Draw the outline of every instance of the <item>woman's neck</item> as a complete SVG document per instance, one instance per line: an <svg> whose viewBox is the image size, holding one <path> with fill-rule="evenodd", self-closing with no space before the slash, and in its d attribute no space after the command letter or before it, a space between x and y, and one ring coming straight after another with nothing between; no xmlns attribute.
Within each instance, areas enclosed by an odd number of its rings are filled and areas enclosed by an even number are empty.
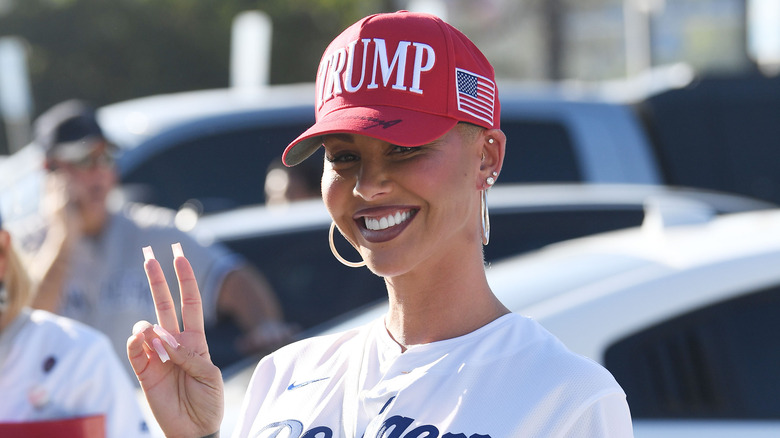
<svg viewBox="0 0 780 438"><path fill-rule="evenodd" d="M449 269L441 275L435 275L428 269L420 275L410 274L395 278L386 279L390 303L389 311L386 320L386 326L391 336L404 348L409 345L423 344L465 335L510 312L495 296L490 289L481 264L472 269L468 269L469 264L461 264L458 269Z"/></svg>

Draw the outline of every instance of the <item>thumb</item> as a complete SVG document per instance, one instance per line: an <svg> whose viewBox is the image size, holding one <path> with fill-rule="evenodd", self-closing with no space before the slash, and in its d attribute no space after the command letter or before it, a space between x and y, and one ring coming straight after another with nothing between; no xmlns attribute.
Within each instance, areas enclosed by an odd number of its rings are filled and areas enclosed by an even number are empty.
<svg viewBox="0 0 780 438"><path fill-rule="evenodd" d="M150 354L146 349L144 332L142 331L130 336L127 341L127 355L136 376L138 376L144 372L148 366L150 361Z"/></svg>

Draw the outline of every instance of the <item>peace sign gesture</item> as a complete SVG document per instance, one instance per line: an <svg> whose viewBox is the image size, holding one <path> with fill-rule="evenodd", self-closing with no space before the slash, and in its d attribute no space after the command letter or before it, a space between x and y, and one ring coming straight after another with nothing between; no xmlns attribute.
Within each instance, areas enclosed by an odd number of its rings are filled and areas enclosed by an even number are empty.
<svg viewBox="0 0 780 438"><path fill-rule="evenodd" d="M205 336L203 313L200 294L192 268L182 251L180 244L173 244L174 265L181 293L181 309L184 331L180 331L174 302L163 272L150 247L143 248L145 260L144 266L155 303L158 324L153 325L145 321L138 322L133 329L133 335L128 339L127 346L128 357L158 423L168 437L200 437L209 435L219 430L224 410L223 383L220 371L211 361Z"/></svg>

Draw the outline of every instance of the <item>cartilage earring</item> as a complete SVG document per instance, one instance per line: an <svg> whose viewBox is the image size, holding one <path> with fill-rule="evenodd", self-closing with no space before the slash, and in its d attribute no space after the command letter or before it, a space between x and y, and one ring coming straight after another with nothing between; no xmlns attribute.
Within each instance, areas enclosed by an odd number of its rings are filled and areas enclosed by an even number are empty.
<svg viewBox="0 0 780 438"><path fill-rule="evenodd" d="M495 140L493 138L489 138L488 141L489 144L493 144Z"/></svg>
<svg viewBox="0 0 780 438"><path fill-rule="evenodd" d="M486 183L490 186L494 185L496 181L496 177L498 176L498 173L494 171L493 173L492 171L492 176L490 176L486 179Z"/></svg>
<svg viewBox="0 0 780 438"><path fill-rule="evenodd" d="M336 226L335 222L332 222L329 232L329 242L331 251L334 256L338 261L347 266L356 268L365 266L366 262L363 260L360 262L352 262L345 259L339 254L335 246L334 241L334 230Z"/></svg>

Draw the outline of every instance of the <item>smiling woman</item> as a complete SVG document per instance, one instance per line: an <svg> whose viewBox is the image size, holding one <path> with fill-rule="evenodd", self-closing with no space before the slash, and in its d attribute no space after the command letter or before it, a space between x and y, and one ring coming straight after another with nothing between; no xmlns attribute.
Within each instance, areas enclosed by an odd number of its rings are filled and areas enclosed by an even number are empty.
<svg viewBox="0 0 780 438"><path fill-rule="evenodd" d="M571 352L536 322L511 312L495 297L486 280L482 249L490 234L485 196L501 172L507 141L499 126L500 106L492 66L464 34L433 15L403 12L368 16L344 31L326 48L317 78L316 123L288 146L282 156L287 166L297 165L323 146L325 154L321 193L334 225L364 259L349 266L364 266L385 279L389 301L388 314L364 327L300 341L261 359L248 389L235 437L273 437L283 432L292 438L316 436L331 437L407 437L452 435L498 437L632 437L630 413L622 389L602 366ZM161 326L142 324L128 342L128 355L163 431L201 437L218 431L222 415L222 381L207 352L199 293L187 259L180 252L175 261L182 293L184 332L179 332L168 288L158 262L150 258L145 263Z"/></svg>
<svg viewBox="0 0 780 438"><path fill-rule="evenodd" d="M393 284L405 277L399 274L413 266L428 279L432 272L446 272L446 268L456 265L455 261L431 256L440 253L453 257L474 259L467 266L474 266L481 272L480 194L489 187L480 172L490 173L500 170L504 141L488 143L487 138L504 138L500 131L480 128L480 136L470 135L466 123L457 125L432 142L412 147L404 147L359 134L325 135L324 142L326 164L323 176L323 199L338 228L363 256L371 270L379 276L396 278ZM395 216L408 219L396 223ZM414 284L422 286L424 282L413 280Z"/></svg>

